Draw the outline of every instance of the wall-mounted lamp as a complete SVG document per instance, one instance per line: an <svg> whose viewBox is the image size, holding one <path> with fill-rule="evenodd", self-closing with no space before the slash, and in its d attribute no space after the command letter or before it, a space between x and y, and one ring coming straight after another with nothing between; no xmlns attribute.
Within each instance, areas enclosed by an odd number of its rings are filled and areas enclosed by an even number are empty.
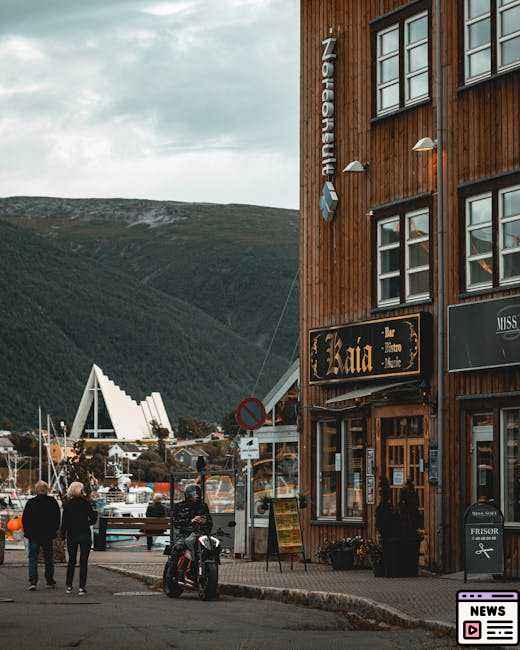
<svg viewBox="0 0 520 650"><path fill-rule="evenodd" d="M424 137L419 140L413 147L413 151L418 152L431 152L437 148L437 141L433 140L429 137Z"/></svg>
<svg viewBox="0 0 520 650"><path fill-rule="evenodd" d="M369 163L362 164L359 160L354 160L347 165L343 170L343 172L350 173L360 173L368 171Z"/></svg>

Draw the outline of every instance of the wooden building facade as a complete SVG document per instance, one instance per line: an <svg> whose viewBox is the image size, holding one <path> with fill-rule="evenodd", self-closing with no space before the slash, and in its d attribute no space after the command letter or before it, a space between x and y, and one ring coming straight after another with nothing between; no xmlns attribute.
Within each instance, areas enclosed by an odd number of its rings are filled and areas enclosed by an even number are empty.
<svg viewBox="0 0 520 650"><path fill-rule="evenodd" d="M302 431L300 446L300 485L311 501L304 515L304 532L311 554L323 538L354 535L375 538L375 510L382 478L388 478L394 500L406 479L411 478L419 490L423 520L422 564L451 571L461 568L461 521L466 506L484 497L503 509L506 523L506 565L508 573L520 574L520 326L520 0L440 0L441 25L436 23L436 0L301 0L301 187L300 294ZM438 359L444 359L442 423L438 426ZM439 275L439 235L443 235L443 272ZM440 350L436 342L440 324L447 333ZM437 233L439 204L442 208L442 233ZM443 282L444 302L439 304L439 282ZM443 129L437 133L439 115Z"/></svg>

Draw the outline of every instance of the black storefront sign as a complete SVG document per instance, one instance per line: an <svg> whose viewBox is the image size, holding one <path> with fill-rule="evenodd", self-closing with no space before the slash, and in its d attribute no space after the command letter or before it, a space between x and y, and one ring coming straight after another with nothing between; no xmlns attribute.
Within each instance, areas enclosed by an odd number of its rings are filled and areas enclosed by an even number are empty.
<svg viewBox="0 0 520 650"><path fill-rule="evenodd" d="M504 573L504 547L503 543L504 517L500 510L490 504L483 504L475 503L468 508L464 516L464 564L465 582L468 574L487 574L500 575Z"/></svg>
<svg viewBox="0 0 520 650"><path fill-rule="evenodd" d="M448 313L449 348L448 352L450 372L502 367L520 364L520 297L482 301L449 306Z"/></svg>
<svg viewBox="0 0 520 650"><path fill-rule="evenodd" d="M310 330L309 337L310 383L315 384L371 379L401 377L418 377L424 372L427 359L431 353L430 314L422 313L393 318L376 320L323 329Z"/></svg>

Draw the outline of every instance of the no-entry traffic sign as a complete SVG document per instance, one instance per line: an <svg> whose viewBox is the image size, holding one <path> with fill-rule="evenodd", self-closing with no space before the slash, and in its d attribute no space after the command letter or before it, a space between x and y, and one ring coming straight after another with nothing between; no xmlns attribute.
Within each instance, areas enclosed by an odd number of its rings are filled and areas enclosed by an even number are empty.
<svg viewBox="0 0 520 650"><path fill-rule="evenodd" d="M265 409L263 403L255 397L247 397L238 406L235 413L236 421L242 429L249 430L255 430L261 427L265 423L266 417Z"/></svg>

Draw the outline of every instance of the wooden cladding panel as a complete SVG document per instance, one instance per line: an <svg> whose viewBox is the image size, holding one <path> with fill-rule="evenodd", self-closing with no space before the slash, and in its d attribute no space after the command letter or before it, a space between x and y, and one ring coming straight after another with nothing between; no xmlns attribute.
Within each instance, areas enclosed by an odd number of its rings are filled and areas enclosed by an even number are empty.
<svg viewBox="0 0 520 650"><path fill-rule="evenodd" d="M372 119L372 51L370 21L407 3L399 0L301 0L301 238L300 313L303 405L324 404L326 399L343 392L344 388L312 387L308 385L307 333L312 328L364 320L372 318L372 253L370 209L378 205L427 192L436 193L436 154L416 154L410 150L421 136L435 137L435 101L374 123ZM520 71L460 91L460 41L461 1L446 0L443 4L443 72L445 84L445 249L446 267L444 276L447 305L469 299L461 296L460 257L459 184L520 169L520 130L517 123L520 112ZM509 369L446 375L444 434L444 527L445 569L460 567L460 522L468 498L460 478L469 468L459 396L520 390L520 370ZM321 64L322 40L333 26L337 38L336 93L337 178L335 182L341 202L334 223L323 224L318 205L322 184L320 152ZM311 457L314 438L310 415L304 408L304 426L301 444L301 489L313 495L314 485ZM520 543L518 535L508 534L505 546L510 570L520 571ZM341 174L343 167L354 158L371 164L368 174ZM314 549L320 537L330 531L329 527L306 525L307 543ZM473 301L519 293L518 288L468 298ZM336 534L355 534L363 529L340 527ZM430 522L434 522L434 496L430 500ZM410 310L397 309L387 314L393 316ZM372 534L373 516L369 509L369 530ZM307 525L313 508L304 511ZM436 251L435 234L431 243ZM437 389L433 380L433 398Z"/></svg>

